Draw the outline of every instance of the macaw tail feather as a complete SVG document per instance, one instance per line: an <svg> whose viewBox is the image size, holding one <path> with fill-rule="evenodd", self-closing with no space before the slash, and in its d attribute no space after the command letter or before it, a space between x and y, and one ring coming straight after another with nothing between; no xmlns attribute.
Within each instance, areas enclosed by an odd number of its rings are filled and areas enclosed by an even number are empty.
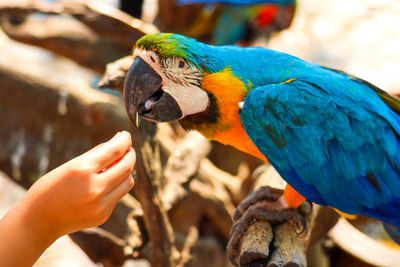
<svg viewBox="0 0 400 267"><path fill-rule="evenodd" d="M389 224L383 223L384 228L387 233L390 237L396 244L400 245L400 228L396 228L396 227Z"/></svg>

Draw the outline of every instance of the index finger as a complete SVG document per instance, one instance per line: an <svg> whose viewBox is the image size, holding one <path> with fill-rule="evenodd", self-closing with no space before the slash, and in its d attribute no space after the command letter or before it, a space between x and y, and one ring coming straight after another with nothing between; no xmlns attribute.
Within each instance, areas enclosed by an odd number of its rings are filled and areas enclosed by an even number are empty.
<svg viewBox="0 0 400 267"><path fill-rule="evenodd" d="M90 152L88 156L92 158L98 172L106 168L119 159L130 149L132 145L131 136L127 131L123 131L110 140L104 143L96 149Z"/></svg>

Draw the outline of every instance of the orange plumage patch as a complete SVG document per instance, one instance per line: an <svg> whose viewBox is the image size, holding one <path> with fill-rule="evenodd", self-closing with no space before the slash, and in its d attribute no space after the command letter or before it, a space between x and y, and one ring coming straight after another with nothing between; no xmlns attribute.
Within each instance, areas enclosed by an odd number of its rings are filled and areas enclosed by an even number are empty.
<svg viewBox="0 0 400 267"><path fill-rule="evenodd" d="M284 191L283 195L287 203L290 208L296 208L302 204L306 199L301 195L293 188L288 184L287 184Z"/></svg>
<svg viewBox="0 0 400 267"><path fill-rule="evenodd" d="M238 103L242 101L248 93L248 89L244 83L240 79L235 76L228 67L224 71L205 75L202 82L203 89L213 94L216 99L220 113L220 117L216 125L213 126L213 131L208 131L205 129L197 129L208 138L227 145L230 145L244 152L248 153L261 159L266 160L265 156L261 153L246 134L243 128L240 120Z"/></svg>

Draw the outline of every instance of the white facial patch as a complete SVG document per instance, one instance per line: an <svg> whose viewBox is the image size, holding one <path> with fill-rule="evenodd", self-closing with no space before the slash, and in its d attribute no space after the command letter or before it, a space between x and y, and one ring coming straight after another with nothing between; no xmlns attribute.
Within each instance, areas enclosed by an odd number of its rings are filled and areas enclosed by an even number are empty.
<svg viewBox="0 0 400 267"><path fill-rule="evenodd" d="M172 96L177 102L181 109L183 115L182 118L188 115L196 114L203 111L207 109L209 103L209 99L207 93L203 90L198 87L194 86L184 86L167 81L166 85L162 87L164 91Z"/></svg>
<svg viewBox="0 0 400 267"><path fill-rule="evenodd" d="M162 60L162 70L166 78L162 88L165 92L171 95L176 100L182 111L183 117L201 112L207 109L209 102L208 93L201 88L202 75L196 66L186 61L179 57L173 57Z"/></svg>
<svg viewBox="0 0 400 267"><path fill-rule="evenodd" d="M209 104L208 93L201 88L201 83L202 75L198 68L192 64L189 65L189 63L178 57L169 58L161 60L155 52L136 48L133 55L134 59L138 56L144 60L148 64L162 77L162 85L161 89L175 99L182 112L182 118L186 116L202 112L202 111L206 110ZM152 106L155 104L146 101L145 105Z"/></svg>

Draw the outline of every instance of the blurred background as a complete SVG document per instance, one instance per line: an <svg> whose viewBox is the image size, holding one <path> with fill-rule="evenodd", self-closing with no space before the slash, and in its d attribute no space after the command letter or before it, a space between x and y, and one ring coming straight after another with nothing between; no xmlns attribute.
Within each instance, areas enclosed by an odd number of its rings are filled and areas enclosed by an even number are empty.
<svg viewBox="0 0 400 267"><path fill-rule="evenodd" d="M0 218L35 180L48 171L95 145L106 140L117 131L130 129L121 100L121 90L125 73L131 62L129 55L136 40L145 34L161 31L181 33L215 45L234 44L244 46L262 46L289 53L311 62L345 71L368 81L394 95L400 95L400 8L400 0L309 0L285 1L281 4L233 5L220 3L192 4L184 0L173 0L23 1L1 0L0 8L0 171ZM195 173L180 184L185 184L184 196L166 209L176 232L187 234L187 212L195 205L209 205L211 211L204 211L204 216L196 219L200 235L195 260L190 261L186 266L232 266L226 258L225 247L234 207L254 186L254 174L262 163L231 149L214 144L205 155L218 170L234 177L229 185L221 179L221 191L214 198L190 188L189 184L201 181L208 186L209 174ZM115 235L114 243L105 249L84 247L90 234L78 234L74 239L80 246L63 236L44 253L35 266L149 266L148 237L143 234L142 212L133 192L131 198L120 204L110 222L101 228ZM346 234L334 228L329 237L324 237L308 256L310 266L390 266L390 262L400 262L399 253L389 245L381 250L369 247L363 237L345 240ZM379 224L361 219L356 227L383 244L388 243ZM186 139L178 129L170 144L163 146L177 150L179 141ZM142 234L138 240L132 240L132 234ZM180 203L190 197L189 204ZM120 240L124 245L115 246ZM213 184L212 191L219 187ZM214 218L215 211L221 214ZM117 252L109 253L113 247Z"/></svg>

